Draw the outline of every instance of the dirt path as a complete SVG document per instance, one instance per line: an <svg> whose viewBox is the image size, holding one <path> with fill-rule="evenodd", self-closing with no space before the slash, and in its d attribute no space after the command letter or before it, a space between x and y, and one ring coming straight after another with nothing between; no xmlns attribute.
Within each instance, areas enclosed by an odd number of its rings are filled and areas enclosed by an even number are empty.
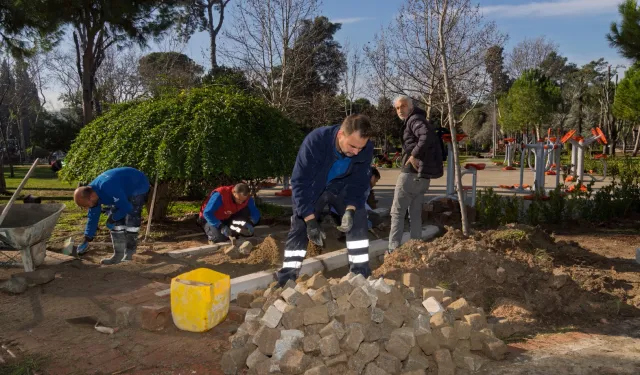
<svg viewBox="0 0 640 375"><path fill-rule="evenodd" d="M155 292L167 288L170 277L202 264L195 257L192 263L157 254L149 262L103 267L87 262L76 261L52 267L57 271L56 279L47 284L31 288L22 295L0 294L0 343L6 345L20 357L45 356L42 374L109 374L125 370L125 374L221 374L219 364L221 356L229 347L228 338L243 319L243 310L233 306L226 321L207 333L197 334L180 331L172 325L161 332L147 332L137 326L125 328L113 335L106 335L96 332L91 325L71 324L68 319L86 316L96 317L107 325L115 323L116 310L121 307L169 303L169 298L155 296ZM490 364L483 370L483 374L640 374L640 318L618 318L605 323L590 323L574 329L566 327L543 327L548 334L539 334L521 341L511 340L510 353L505 361ZM632 260L638 237L633 224L614 233L604 227L581 232L556 233L555 241L575 241L583 251L562 259L563 265L595 274L597 278L610 277L603 287L622 293L635 293L638 286L628 288L639 278ZM5 279L15 271L0 270L0 279ZM247 273L249 265L233 265Z"/></svg>
<svg viewBox="0 0 640 375"><path fill-rule="evenodd" d="M490 363L482 370L481 374L504 375L545 375L549 374L568 375L574 375L636 374L640 373L640 318L617 323L611 326L598 326L593 329L593 333L583 332L571 332L539 336L525 342L510 345L510 355L506 361Z"/></svg>

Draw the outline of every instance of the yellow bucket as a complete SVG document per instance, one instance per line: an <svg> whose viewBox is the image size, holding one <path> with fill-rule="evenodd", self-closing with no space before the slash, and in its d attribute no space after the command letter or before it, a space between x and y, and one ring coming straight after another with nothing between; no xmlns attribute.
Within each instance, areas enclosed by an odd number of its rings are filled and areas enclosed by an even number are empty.
<svg viewBox="0 0 640 375"><path fill-rule="evenodd" d="M205 332L216 326L225 319L228 313L230 300L230 279L228 275L205 268L201 268L182 274L171 280L171 310L174 323L179 329L192 332Z"/></svg>

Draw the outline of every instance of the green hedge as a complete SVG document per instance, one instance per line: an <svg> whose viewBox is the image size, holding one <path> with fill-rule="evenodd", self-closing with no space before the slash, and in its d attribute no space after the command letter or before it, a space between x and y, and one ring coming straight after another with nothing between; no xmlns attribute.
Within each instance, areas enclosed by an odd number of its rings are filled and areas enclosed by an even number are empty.
<svg viewBox="0 0 640 375"><path fill-rule="evenodd" d="M246 95L242 91L232 87L203 87L181 92L175 95L114 106L108 113L84 127L74 142L66 158L66 165L61 172L61 177L67 181L78 180L86 183L104 171L118 166L130 166L142 170L152 179L158 174L161 181L200 183L204 181L212 181L226 176L238 180L253 180L288 174L292 169L302 135L293 122L258 98Z"/></svg>

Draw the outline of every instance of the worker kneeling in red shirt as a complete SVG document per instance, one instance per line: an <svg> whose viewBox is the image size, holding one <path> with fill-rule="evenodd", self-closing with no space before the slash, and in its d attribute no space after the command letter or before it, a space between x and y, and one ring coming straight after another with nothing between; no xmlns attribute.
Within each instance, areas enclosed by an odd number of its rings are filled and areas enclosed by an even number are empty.
<svg viewBox="0 0 640 375"><path fill-rule="evenodd" d="M212 191L202 205L199 214L198 223L202 228L207 236L210 244L229 241L229 237L252 236L254 232L254 227L260 219L260 213L255 204L254 200L250 195L250 191L247 184L241 183L240 184L220 187Z"/></svg>

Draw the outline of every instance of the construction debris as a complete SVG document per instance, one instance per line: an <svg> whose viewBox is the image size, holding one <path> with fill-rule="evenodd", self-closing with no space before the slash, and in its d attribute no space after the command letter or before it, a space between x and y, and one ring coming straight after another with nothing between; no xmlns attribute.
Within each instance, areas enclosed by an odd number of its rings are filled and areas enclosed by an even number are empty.
<svg viewBox="0 0 640 375"><path fill-rule="evenodd" d="M247 311L244 322L230 339L232 348L222 357L223 370L226 375L234 375L245 371L249 374L317 375L350 373L372 375L426 374L427 368L440 374L471 373L479 370L490 360L501 360L508 350L503 341L495 337L493 330L488 326L484 312L465 299L456 296L449 290L422 284L418 274L404 273L398 280L365 278L350 274L341 279L327 279L319 273L308 279L280 288L274 284L267 290L242 294L242 305L254 307ZM444 298L452 299L446 308L441 304Z"/></svg>

